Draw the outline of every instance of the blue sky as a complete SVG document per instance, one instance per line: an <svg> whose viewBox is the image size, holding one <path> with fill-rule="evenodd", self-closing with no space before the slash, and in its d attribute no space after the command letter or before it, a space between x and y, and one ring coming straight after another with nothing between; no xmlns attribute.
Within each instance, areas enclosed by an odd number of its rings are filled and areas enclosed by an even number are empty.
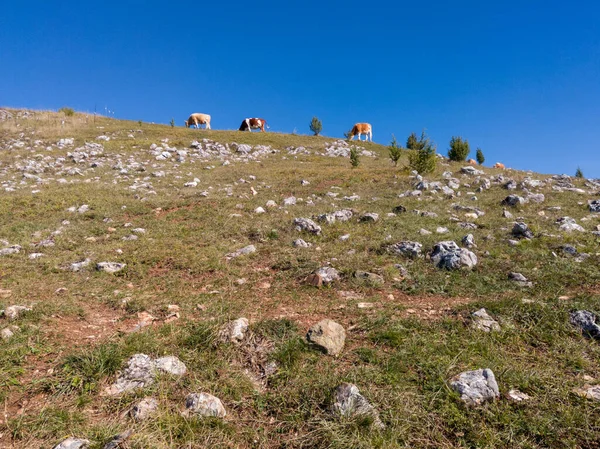
<svg viewBox="0 0 600 449"><path fill-rule="evenodd" d="M314 114L323 121L323 135L340 136L357 121L372 122L375 142L389 143L392 133L403 143L410 132L425 129L445 155L450 138L457 134L470 140L473 157L476 147L481 147L489 164L500 161L511 167L542 172L573 174L579 165L587 177L600 177L600 7L599 1L420 1L338 1L186 2L107 0L98 2L30 0L3 3L0 16L0 106L56 109L66 105L85 111L112 109L119 118L166 123L173 117L180 126L191 112L211 113L214 129L236 129L243 118L253 116L266 118L273 131L309 133L308 124Z"/></svg>

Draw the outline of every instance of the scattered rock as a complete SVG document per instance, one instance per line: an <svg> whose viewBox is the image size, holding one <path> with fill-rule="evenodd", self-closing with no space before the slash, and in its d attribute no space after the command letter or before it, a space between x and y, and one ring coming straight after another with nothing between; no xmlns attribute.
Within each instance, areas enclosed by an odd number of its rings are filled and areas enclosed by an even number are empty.
<svg viewBox="0 0 600 449"><path fill-rule="evenodd" d="M253 245L249 245L245 247L233 252L226 255L226 259L229 260L245 255L247 255L256 252L256 247Z"/></svg>
<svg viewBox="0 0 600 449"><path fill-rule="evenodd" d="M312 246L312 243L309 243L305 241L302 239L296 239L295 241L294 239L293 245L294 247L307 248Z"/></svg>
<svg viewBox="0 0 600 449"><path fill-rule="evenodd" d="M377 222L379 219L379 214L375 213L366 213L361 216L360 219L361 222Z"/></svg>
<svg viewBox="0 0 600 449"><path fill-rule="evenodd" d="M133 432L134 431L130 429L120 434L118 434L112 437L110 441L104 445L103 449L118 449L129 438Z"/></svg>
<svg viewBox="0 0 600 449"><path fill-rule="evenodd" d="M595 213L600 213L600 200L594 200L588 202L588 205L590 212Z"/></svg>
<svg viewBox="0 0 600 449"><path fill-rule="evenodd" d="M226 411L220 399L207 393L192 393L187 396L185 405L186 409L185 416L211 417L224 418L226 415Z"/></svg>
<svg viewBox="0 0 600 449"><path fill-rule="evenodd" d="M578 310L570 313L570 323L580 329L585 336L599 340L600 340L600 326L596 322L597 318L595 314L591 312L584 310Z"/></svg>
<svg viewBox="0 0 600 449"><path fill-rule="evenodd" d="M501 203L502 205L513 206L521 205L525 203L525 199L517 195L508 195Z"/></svg>
<svg viewBox="0 0 600 449"><path fill-rule="evenodd" d="M468 248L473 248L477 246L474 241L474 237L473 234L468 234L462 238L462 244Z"/></svg>
<svg viewBox="0 0 600 449"><path fill-rule="evenodd" d="M337 356L342 350L344 346L346 334L344 329L340 324L328 319L324 319L311 327L308 331L306 337L307 341L320 349L327 354Z"/></svg>
<svg viewBox="0 0 600 449"><path fill-rule="evenodd" d="M70 264L69 269L70 271L77 272L81 271L84 268L90 265L91 263L91 259L87 258L86 259L80 262L78 262Z"/></svg>
<svg viewBox="0 0 600 449"><path fill-rule="evenodd" d="M56 449L86 449L89 447L90 441L85 439L73 438L68 438L53 448Z"/></svg>
<svg viewBox="0 0 600 449"><path fill-rule="evenodd" d="M14 336L14 333L20 330L21 329L17 326L12 325L2 329L0 332L0 337L4 340L8 340Z"/></svg>
<svg viewBox="0 0 600 449"><path fill-rule="evenodd" d="M471 314L473 319L472 323L474 328L484 331L484 332L499 331L501 330L499 323L492 318L483 307Z"/></svg>
<svg viewBox="0 0 600 449"><path fill-rule="evenodd" d="M8 307L0 313L0 315L4 315L6 317L10 320L16 320L16 319L21 317L25 312L31 311L31 308L25 306L19 305L13 305Z"/></svg>
<svg viewBox="0 0 600 449"><path fill-rule="evenodd" d="M402 241L387 247L387 251L391 253L400 255L411 258L416 258L420 256L422 247L422 244L418 242L408 241Z"/></svg>
<svg viewBox="0 0 600 449"><path fill-rule="evenodd" d="M158 409L158 401L152 397L148 397L143 399L139 402L133 406L129 413L132 418L136 421L142 421L147 419L153 415Z"/></svg>
<svg viewBox="0 0 600 449"><path fill-rule="evenodd" d="M118 272L122 270L126 267L126 263L110 262L100 262L96 264L96 270L101 271L112 274Z"/></svg>
<svg viewBox="0 0 600 449"><path fill-rule="evenodd" d="M478 260L476 255L472 252L463 248L459 248L457 244L453 241L445 241L436 243L429 257L438 268L452 270L463 268L471 269L477 264Z"/></svg>
<svg viewBox="0 0 600 449"><path fill-rule="evenodd" d="M330 284L340 279L338 271L334 268L330 267L321 267L312 274L308 276L307 281L309 284L314 285L319 287Z"/></svg>
<svg viewBox="0 0 600 449"><path fill-rule="evenodd" d="M307 218L297 218L293 220L297 231L303 231L311 233L318 235L321 233L321 227L312 220Z"/></svg>
<svg viewBox="0 0 600 449"><path fill-rule="evenodd" d="M520 391L515 389L511 389L506 395L508 399L514 402L520 402L524 401L529 400L531 399L529 395Z"/></svg>
<svg viewBox="0 0 600 449"><path fill-rule="evenodd" d="M493 372L489 369L478 369L478 370L463 372L453 378L450 384L453 390L460 394L461 400L468 405L475 406L482 404L483 402L493 400L499 397L499 389Z"/></svg>
<svg viewBox="0 0 600 449"><path fill-rule="evenodd" d="M175 356L166 356L156 359L154 362L154 366L156 370L169 374L173 375L180 376L184 375L187 371L185 364Z"/></svg>
<svg viewBox="0 0 600 449"><path fill-rule="evenodd" d="M354 277L372 286L382 286L384 283L384 278L380 275L377 274L359 270L354 273Z"/></svg>
<svg viewBox="0 0 600 449"><path fill-rule="evenodd" d="M533 283L528 280L523 274L516 272L510 272L508 276L509 280L510 280L522 287L532 287Z"/></svg>
<svg viewBox="0 0 600 449"><path fill-rule="evenodd" d="M339 416L349 418L358 416L371 418L375 427L380 428L385 427L380 419L378 411L361 395L357 386L349 383L343 383L336 388L334 395L332 407L333 412Z"/></svg>
<svg viewBox="0 0 600 449"><path fill-rule="evenodd" d="M586 385L582 388L577 388L573 390L574 393L584 398L591 399L596 401L600 401L600 385Z"/></svg>
<svg viewBox="0 0 600 449"><path fill-rule="evenodd" d="M247 329L248 331L249 322L247 318L240 318L225 324L221 329L218 336L220 341L224 343L229 342L234 343L238 343L244 340Z"/></svg>
<svg viewBox="0 0 600 449"><path fill-rule="evenodd" d="M515 222L512 229L512 235L518 238L532 239L534 238L534 234L533 233L525 223L521 222Z"/></svg>

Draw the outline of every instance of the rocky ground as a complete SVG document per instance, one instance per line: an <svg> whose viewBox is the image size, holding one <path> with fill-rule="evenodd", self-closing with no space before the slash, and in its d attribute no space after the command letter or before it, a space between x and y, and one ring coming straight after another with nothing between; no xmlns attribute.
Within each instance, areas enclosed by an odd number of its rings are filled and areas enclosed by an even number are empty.
<svg viewBox="0 0 600 449"><path fill-rule="evenodd" d="M0 109L0 401L0 447L93 448L251 447L255 448L486 447L598 447L600 436L600 310L599 291L600 181L455 164L439 156L437 172L423 177L389 161L385 146L308 136L194 130L114 120L82 114L69 117L50 112ZM351 167L348 156L353 145L360 153L359 167Z"/></svg>

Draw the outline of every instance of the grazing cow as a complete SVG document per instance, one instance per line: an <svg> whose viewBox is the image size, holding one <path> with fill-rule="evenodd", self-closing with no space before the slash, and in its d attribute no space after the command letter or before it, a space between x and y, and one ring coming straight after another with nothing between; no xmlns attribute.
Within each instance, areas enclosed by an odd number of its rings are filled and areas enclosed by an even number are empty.
<svg viewBox="0 0 600 449"><path fill-rule="evenodd" d="M250 133L252 129L260 129L262 133L265 132L265 125L268 130L269 127L264 119L260 118L247 118L242 121L240 126L239 131L250 131Z"/></svg>
<svg viewBox="0 0 600 449"><path fill-rule="evenodd" d="M207 114L199 113L192 113L189 117L185 122L186 129L194 125L195 125L198 130L199 125L205 124L205 129L211 129L210 123L211 121L211 116Z"/></svg>
<svg viewBox="0 0 600 449"><path fill-rule="evenodd" d="M350 133L350 140L353 140L355 136L358 136L358 140L361 140L360 136L365 133L366 139L372 141L372 126L368 123L356 123L353 127Z"/></svg>
<svg viewBox="0 0 600 449"><path fill-rule="evenodd" d="M496 164L495 162L494 168L505 169L505 165L503 163L497 162Z"/></svg>
<svg viewBox="0 0 600 449"><path fill-rule="evenodd" d="M469 164L474 166L477 165L477 161L473 159L470 159L466 162Z"/></svg>

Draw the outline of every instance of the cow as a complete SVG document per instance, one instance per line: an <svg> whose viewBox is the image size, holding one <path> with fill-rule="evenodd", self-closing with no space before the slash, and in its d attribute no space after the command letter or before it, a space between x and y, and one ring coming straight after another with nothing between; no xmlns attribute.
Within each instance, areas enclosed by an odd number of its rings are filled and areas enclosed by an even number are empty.
<svg viewBox="0 0 600 449"><path fill-rule="evenodd" d="M207 114L201 113L192 113L189 117L185 122L186 129L194 125L196 126L196 129L198 129L200 125L204 124L206 129L211 129L210 123L211 121L211 116Z"/></svg>
<svg viewBox="0 0 600 449"><path fill-rule="evenodd" d="M473 166L477 165L477 161L473 159L470 159L466 162L470 165L474 165Z"/></svg>
<svg viewBox="0 0 600 449"><path fill-rule="evenodd" d="M361 134L366 134L366 141L370 140L372 143L372 126L368 123L356 123L350 132L350 140L354 140L354 137L358 135L359 142Z"/></svg>
<svg viewBox="0 0 600 449"><path fill-rule="evenodd" d="M264 119L260 118L247 118L242 121L240 126L239 131L250 131L250 133L252 129L260 129L261 132L265 132L265 125L268 130L269 127Z"/></svg>
<svg viewBox="0 0 600 449"><path fill-rule="evenodd" d="M494 168L503 169L505 169L505 165L503 163L497 162L496 164L495 162Z"/></svg>

